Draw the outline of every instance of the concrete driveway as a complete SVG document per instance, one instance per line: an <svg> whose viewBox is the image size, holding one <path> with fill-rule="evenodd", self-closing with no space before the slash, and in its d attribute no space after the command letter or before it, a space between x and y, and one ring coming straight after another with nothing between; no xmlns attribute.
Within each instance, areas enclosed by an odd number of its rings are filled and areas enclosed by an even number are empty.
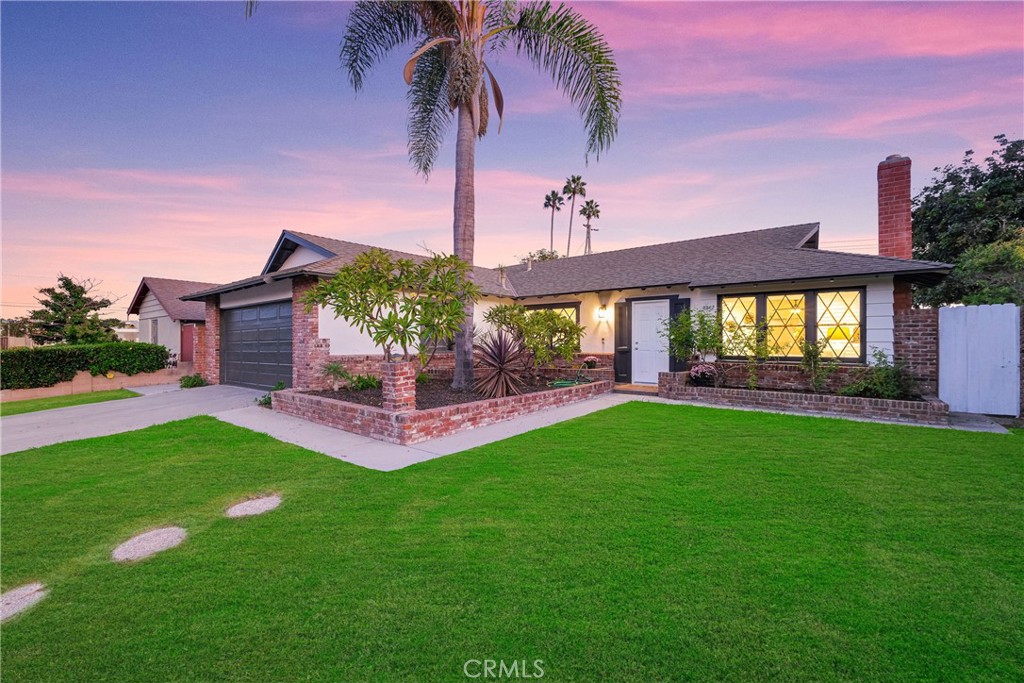
<svg viewBox="0 0 1024 683"><path fill-rule="evenodd" d="M184 390L173 387L144 387L137 390L146 394L140 397L15 415L0 419L0 453L5 454L52 444L131 431L154 425L204 414L208 415L253 405L254 400L267 392L237 387L218 385Z"/></svg>

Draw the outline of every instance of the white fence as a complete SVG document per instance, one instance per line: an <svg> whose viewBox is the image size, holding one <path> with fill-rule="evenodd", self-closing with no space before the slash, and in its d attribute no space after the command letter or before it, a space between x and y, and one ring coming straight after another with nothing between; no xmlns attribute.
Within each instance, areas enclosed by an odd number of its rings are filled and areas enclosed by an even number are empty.
<svg viewBox="0 0 1024 683"><path fill-rule="evenodd" d="M1020 366L1021 344L1020 308L1011 304L941 308L939 312L939 398L948 404L951 411L1019 416L1021 400Z"/></svg>

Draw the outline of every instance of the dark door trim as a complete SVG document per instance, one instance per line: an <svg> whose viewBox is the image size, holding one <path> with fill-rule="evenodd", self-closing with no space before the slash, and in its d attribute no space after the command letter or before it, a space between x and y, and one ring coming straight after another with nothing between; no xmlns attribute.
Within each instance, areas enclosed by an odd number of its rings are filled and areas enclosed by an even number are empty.
<svg viewBox="0 0 1024 683"><path fill-rule="evenodd" d="M631 309L633 302L643 301L668 300L670 305L670 315L675 318L681 311L690 309L690 298L676 294L632 297L615 302L615 353L614 357L615 379L617 383L631 383L632 379L631 356L632 342ZM670 371L680 371L684 364L675 360L670 353Z"/></svg>

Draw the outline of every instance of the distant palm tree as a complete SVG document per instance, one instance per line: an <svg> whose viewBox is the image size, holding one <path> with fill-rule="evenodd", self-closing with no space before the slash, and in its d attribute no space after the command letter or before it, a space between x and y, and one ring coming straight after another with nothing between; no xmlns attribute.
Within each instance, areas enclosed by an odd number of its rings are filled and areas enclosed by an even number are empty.
<svg viewBox="0 0 1024 683"><path fill-rule="evenodd" d="M591 220L600 217L600 213L599 206L596 201L591 199L586 201L581 208L580 213L586 220L585 225L586 231L586 235L584 251L584 255L592 254L591 235L591 231L595 232L600 230L591 227Z"/></svg>
<svg viewBox="0 0 1024 683"><path fill-rule="evenodd" d="M545 196L544 208L551 208L551 226L549 251L553 252L553 237L555 212L560 211L564 203L564 199L560 193L556 190L552 190L549 194Z"/></svg>
<svg viewBox="0 0 1024 683"><path fill-rule="evenodd" d="M582 177L578 175L568 177L562 191L564 195L571 198L571 203L569 227L566 257L571 256L571 243L573 215L575 210L575 199L577 196L586 197L586 182L582 180Z"/></svg>

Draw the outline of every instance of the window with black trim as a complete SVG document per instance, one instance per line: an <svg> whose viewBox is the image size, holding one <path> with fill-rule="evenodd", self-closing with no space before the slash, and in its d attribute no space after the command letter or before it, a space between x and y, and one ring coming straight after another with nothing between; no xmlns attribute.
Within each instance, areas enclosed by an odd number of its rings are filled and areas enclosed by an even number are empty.
<svg viewBox="0 0 1024 683"><path fill-rule="evenodd" d="M850 288L834 290L815 290L747 295L727 295L719 298L724 354L727 358L746 355L759 334L764 334L770 356L778 358L798 358L802 356L801 345L806 340L813 343L826 339L825 356L842 360L863 361L865 356L863 341L864 311L864 288Z"/></svg>
<svg viewBox="0 0 1024 683"><path fill-rule="evenodd" d="M578 325L580 322L580 312L581 306L580 302L565 302L563 303L539 304L527 305L524 307L528 310L553 310L564 315L572 320Z"/></svg>

